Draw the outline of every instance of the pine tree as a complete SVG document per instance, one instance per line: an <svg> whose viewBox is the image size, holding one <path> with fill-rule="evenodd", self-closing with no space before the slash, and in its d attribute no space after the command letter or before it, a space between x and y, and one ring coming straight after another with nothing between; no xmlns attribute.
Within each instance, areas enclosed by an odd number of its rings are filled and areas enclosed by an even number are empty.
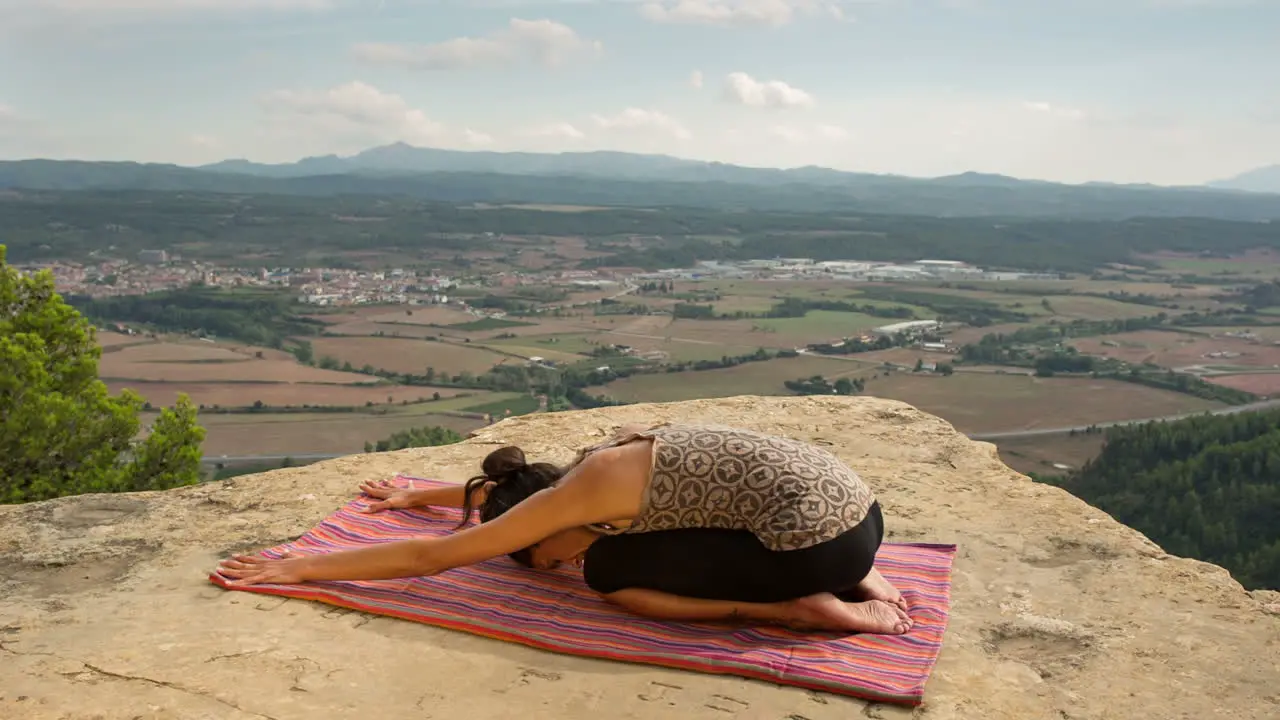
<svg viewBox="0 0 1280 720"><path fill-rule="evenodd" d="M113 398L97 375L100 354L91 325L56 293L52 274L46 271L25 275L5 262L5 247L0 245L0 503L28 502L81 493L164 489L197 482L204 430L196 423L196 408L186 395L180 395L175 408L162 410L144 440L137 440L144 400L129 389Z"/></svg>

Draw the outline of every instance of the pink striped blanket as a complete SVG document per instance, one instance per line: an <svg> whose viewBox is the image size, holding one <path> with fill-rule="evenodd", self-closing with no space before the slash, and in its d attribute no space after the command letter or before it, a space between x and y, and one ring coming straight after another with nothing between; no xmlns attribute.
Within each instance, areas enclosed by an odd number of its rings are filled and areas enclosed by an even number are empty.
<svg viewBox="0 0 1280 720"><path fill-rule="evenodd" d="M234 589L310 600L453 629L568 654L746 677L882 702L915 706L922 702L925 686L939 653L950 607L950 577L955 545L885 543L877 557L877 568L906 596L915 625L905 636L807 634L774 627L737 628L723 625L646 620L608 603L586 587L579 571L569 566L552 571L530 571L503 557L429 577L384 581L317 582L295 585L260 585ZM397 539L447 534L458 522L461 511L450 509L384 511L370 516L355 511L370 501L362 495L296 540L264 551L270 557L286 551L308 554L358 547ZM420 487L441 483L398 476L396 483ZM224 578L213 571L209 581L224 587Z"/></svg>

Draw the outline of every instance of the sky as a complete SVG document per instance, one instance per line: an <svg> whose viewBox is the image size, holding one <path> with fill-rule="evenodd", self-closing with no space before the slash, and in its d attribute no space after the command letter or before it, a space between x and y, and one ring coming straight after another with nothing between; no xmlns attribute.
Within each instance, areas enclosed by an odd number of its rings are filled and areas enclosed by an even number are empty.
<svg viewBox="0 0 1280 720"><path fill-rule="evenodd" d="M274 163L327 154L348 155L389 142L454 149L550 152L610 149L772 167L816 165L845 170L929 177L971 171L1067 182L1095 181L1198 184L1280 161L1280 0L229 0L0 0L0 159L44 158L203 164L233 157Z"/></svg>

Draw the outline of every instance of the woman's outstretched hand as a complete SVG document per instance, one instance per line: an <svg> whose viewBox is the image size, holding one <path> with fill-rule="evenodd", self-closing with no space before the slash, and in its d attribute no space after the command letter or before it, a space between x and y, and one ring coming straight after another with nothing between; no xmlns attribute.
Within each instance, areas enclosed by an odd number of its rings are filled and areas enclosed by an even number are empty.
<svg viewBox="0 0 1280 720"><path fill-rule="evenodd" d="M280 559L273 559L260 556L236 555L224 560L219 564L218 573L224 577L232 579L226 585L234 587L262 584L296 584L306 581L302 571L306 558L286 552Z"/></svg>
<svg viewBox="0 0 1280 720"><path fill-rule="evenodd" d="M360 511L366 513L372 513L387 509L400 509L414 507L420 504L417 498L417 491L398 487L386 480L379 481L364 481L359 487L361 492L378 499Z"/></svg>

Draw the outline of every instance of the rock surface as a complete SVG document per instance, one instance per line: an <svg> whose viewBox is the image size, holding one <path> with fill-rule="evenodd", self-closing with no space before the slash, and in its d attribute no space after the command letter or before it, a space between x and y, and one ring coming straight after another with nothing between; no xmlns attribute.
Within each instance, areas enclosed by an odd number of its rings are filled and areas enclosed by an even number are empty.
<svg viewBox="0 0 1280 720"><path fill-rule="evenodd" d="M1167 555L1141 535L1057 489L1033 483L1000 463L993 446L968 440L943 421L898 402L864 398L739 398L526 416L485 428L461 445L346 457L314 465L160 493L82 496L0 509L0 718L256 719L331 718L682 718L788 720L899 718L1012 720L1214 718L1273 720L1280 715L1280 595L1246 592L1219 567ZM923 707L909 710L744 680L561 656L460 633L298 601L220 590L204 579L221 556L293 539L352 496L357 481L403 473L462 481L486 453L504 443L520 444L532 458L567 461L578 446L598 440L626 421L709 420L779 433L827 445L866 477L881 499L891 540L957 543L953 616Z"/></svg>

